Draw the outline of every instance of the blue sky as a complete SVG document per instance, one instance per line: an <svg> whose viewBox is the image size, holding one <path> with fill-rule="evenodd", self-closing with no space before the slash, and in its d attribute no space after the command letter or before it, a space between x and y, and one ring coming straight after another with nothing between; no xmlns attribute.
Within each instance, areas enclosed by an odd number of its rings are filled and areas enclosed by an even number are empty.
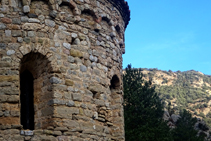
<svg viewBox="0 0 211 141"><path fill-rule="evenodd" d="M127 0L130 7L131 13L131 20L126 30L125 40L126 46L126 52L123 56L123 68L124 68L131 63L132 67L139 68L157 68L162 70L185 71L193 69L202 73L211 75L211 0Z"/></svg>

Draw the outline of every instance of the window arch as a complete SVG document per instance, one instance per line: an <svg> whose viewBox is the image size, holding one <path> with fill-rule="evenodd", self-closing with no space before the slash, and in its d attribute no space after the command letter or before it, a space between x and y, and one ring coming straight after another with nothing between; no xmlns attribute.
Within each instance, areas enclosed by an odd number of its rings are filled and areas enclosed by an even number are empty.
<svg viewBox="0 0 211 141"><path fill-rule="evenodd" d="M110 83L111 83L110 88L112 90L116 90L120 88L120 81L117 75L114 75L111 80Z"/></svg>
<svg viewBox="0 0 211 141"><path fill-rule="evenodd" d="M53 94L53 87L49 80L49 78L52 72L52 68L48 59L43 55L39 53L29 52L31 53L25 54L21 60L20 69L20 108L21 114L20 112L21 118L20 116L21 125L22 123L24 129L29 129L31 130L45 128L49 126L50 120L53 114L53 106L48 104L48 101L52 100Z"/></svg>

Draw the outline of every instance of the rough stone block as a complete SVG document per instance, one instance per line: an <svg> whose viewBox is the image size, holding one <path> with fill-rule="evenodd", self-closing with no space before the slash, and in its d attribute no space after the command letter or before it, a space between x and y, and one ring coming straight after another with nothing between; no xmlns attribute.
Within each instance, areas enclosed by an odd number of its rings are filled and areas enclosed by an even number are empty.
<svg viewBox="0 0 211 141"><path fill-rule="evenodd" d="M24 5L26 6L23 6L23 12L26 13L30 12L30 7L28 5Z"/></svg>
<svg viewBox="0 0 211 141"><path fill-rule="evenodd" d="M51 105L49 106L54 105L56 104L57 105L64 105L65 103L65 101L63 100L57 99L53 99L48 101L48 105Z"/></svg>
<svg viewBox="0 0 211 141"><path fill-rule="evenodd" d="M0 98L0 102L2 102L2 103L7 101L8 97L8 95L1 95Z"/></svg>
<svg viewBox="0 0 211 141"><path fill-rule="evenodd" d="M4 23L0 23L0 30L2 30L6 28L6 25Z"/></svg>
<svg viewBox="0 0 211 141"><path fill-rule="evenodd" d="M70 100L65 104L70 107L75 106L75 105L74 101Z"/></svg>
<svg viewBox="0 0 211 141"><path fill-rule="evenodd" d="M57 11L53 10L52 10L49 15L54 18L56 18L57 14Z"/></svg>
<svg viewBox="0 0 211 141"><path fill-rule="evenodd" d="M38 16L37 15L33 13L30 13L29 12L28 17L32 19L38 18Z"/></svg>
<svg viewBox="0 0 211 141"><path fill-rule="evenodd" d="M71 49L70 51L70 55L74 57L83 57L83 53L82 52L77 50Z"/></svg>
<svg viewBox="0 0 211 141"><path fill-rule="evenodd" d="M92 93L103 92L103 88L102 85L98 84L92 84L94 83L90 84L90 86L88 88Z"/></svg>
<svg viewBox="0 0 211 141"><path fill-rule="evenodd" d="M57 127L53 130L58 131L68 131L68 128L66 127Z"/></svg>
<svg viewBox="0 0 211 141"><path fill-rule="evenodd" d="M64 126L69 128L69 131L81 131L80 125L77 121L65 120L63 124Z"/></svg>
<svg viewBox="0 0 211 141"><path fill-rule="evenodd" d="M24 134L28 136L32 136L33 135L33 131L29 130L28 131L24 131Z"/></svg>
<svg viewBox="0 0 211 141"><path fill-rule="evenodd" d="M4 43L0 43L0 49L6 49L6 44Z"/></svg>
<svg viewBox="0 0 211 141"><path fill-rule="evenodd" d="M68 56L68 62L73 63L74 63L75 59L74 57L70 56Z"/></svg>
<svg viewBox="0 0 211 141"><path fill-rule="evenodd" d="M6 36L10 37L11 35L11 30L5 30L5 36Z"/></svg>
<svg viewBox="0 0 211 141"><path fill-rule="evenodd" d="M19 76L18 75L8 76L0 75L0 82L6 82L4 81L9 82L18 81L19 80Z"/></svg>
<svg viewBox="0 0 211 141"><path fill-rule="evenodd" d="M73 93L72 96L73 94L73 100L78 101L82 101L82 94Z"/></svg>
<svg viewBox="0 0 211 141"><path fill-rule="evenodd" d="M54 84L58 84L62 82L61 81L59 78L55 77L51 77L50 79L50 83Z"/></svg>
<svg viewBox="0 0 211 141"><path fill-rule="evenodd" d="M30 18L29 17L28 22L33 23L40 23L40 20L39 20L35 18Z"/></svg>
<svg viewBox="0 0 211 141"><path fill-rule="evenodd" d="M71 80L67 79L65 81L65 85L69 86L73 86L74 84L75 83Z"/></svg>
<svg viewBox="0 0 211 141"><path fill-rule="evenodd" d="M20 123L19 117L0 117L0 125L10 125L10 127L11 129L11 125L19 125Z"/></svg>
<svg viewBox="0 0 211 141"><path fill-rule="evenodd" d="M62 135L62 132L60 131L55 131L54 130L53 135L58 136Z"/></svg>
<svg viewBox="0 0 211 141"><path fill-rule="evenodd" d="M58 141L68 141L69 140L67 136L59 136L57 137Z"/></svg>
<svg viewBox="0 0 211 141"><path fill-rule="evenodd" d="M18 37L17 40L18 42L22 43L23 42L23 38L22 37Z"/></svg>
<svg viewBox="0 0 211 141"><path fill-rule="evenodd" d="M53 115L54 112L52 111L54 111L53 107L47 107L41 110L42 116L46 116Z"/></svg>
<svg viewBox="0 0 211 141"><path fill-rule="evenodd" d="M79 36L75 33L71 33L71 37L74 39L78 37Z"/></svg>
<svg viewBox="0 0 211 141"><path fill-rule="evenodd" d="M72 114L79 114L79 109L74 107L55 107L55 115L56 117L65 118L72 118Z"/></svg>
<svg viewBox="0 0 211 141"><path fill-rule="evenodd" d="M4 16L5 15L1 13L0 16L0 18L3 18Z"/></svg>
<svg viewBox="0 0 211 141"><path fill-rule="evenodd" d="M15 53L15 51L13 50L8 50L7 53L8 57L9 56Z"/></svg>
<svg viewBox="0 0 211 141"><path fill-rule="evenodd" d="M30 19L26 16L22 16L21 18L21 22L28 22L28 19Z"/></svg>
<svg viewBox="0 0 211 141"><path fill-rule="evenodd" d="M18 103L19 101L19 96L15 95L12 95L8 97L7 101L13 103Z"/></svg>
<svg viewBox="0 0 211 141"><path fill-rule="evenodd" d="M10 18L4 17L5 18L1 18L1 22L4 23L8 24L12 23L12 20Z"/></svg>
<svg viewBox="0 0 211 141"><path fill-rule="evenodd" d="M65 48L70 50L71 49L71 45L68 43L63 43L63 45Z"/></svg>
<svg viewBox="0 0 211 141"><path fill-rule="evenodd" d="M55 26L55 22L52 20L46 19L45 22L46 25L50 27L54 27Z"/></svg>
<svg viewBox="0 0 211 141"><path fill-rule="evenodd" d="M20 30L12 30L12 36L15 37L22 36L22 31Z"/></svg>
<svg viewBox="0 0 211 141"><path fill-rule="evenodd" d="M53 135L54 133L54 131L50 130L43 130L43 133L49 135Z"/></svg>
<svg viewBox="0 0 211 141"><path fill-rule="evenodd" d="M35 32L33 31L28 31L28 36L30 37L34 37L35 36Z"/></svg>
<svg viewBox="0 0 211 141"><path fill-rule="evenodd" d="M1 62L0 60L0 67L3 67L1 68L6 67L11 67L11 63L5 62ZM1 83L3 81L1 80L0 80ZM0 77L1 79L1 75Z"/></svg>
<svg viewBox="0 0 211 141"><path fill-rule="evenodd" d="M87 67L83 65L80 65L80 71L85 72L87 71Z"/></svg>
<svg viewBox="0 0 211 141"><path fill-rule="evenodd" d="M13 18L12 21L13 24L21 24L21 22L20 18Z"/></svg>
<svg viewBox="0 0 211 141"><path fill-rule="evenodd" d="M20 135L14 135L11 139L11 140L18 141L23 141L24 139L24 137Z"/></svg>

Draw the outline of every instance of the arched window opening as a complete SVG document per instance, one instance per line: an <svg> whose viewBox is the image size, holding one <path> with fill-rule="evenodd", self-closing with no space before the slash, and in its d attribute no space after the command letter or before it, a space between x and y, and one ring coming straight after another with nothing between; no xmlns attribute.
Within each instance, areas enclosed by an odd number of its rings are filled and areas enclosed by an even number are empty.
<svg viewBox="0 0 211 141"><path fill-rule="evenodd" d="M84 9L81 13L83 18L83 15L89 16L93 17L88 19L92 20L95 19L93 20L97 19L97 17L94 11L87 9Z"/></svg>
<svg viewBox="0 0 211 141"><path fill-rule="evenodd" d="M51 76L52 68L48 59L43 55L39 53L31 52L25 55L24 55L22 59L21 58L20 71L20 112L21 118L20 116L21 125L22 123L24 129L36 130L37 129L44 129L54 123L51 122L51 118L53 114L53 106L48 104L47 105L48 101L52 100L53 94L53 87L51 83L48 78L52 77Z"/></svg>
<svg viewBox="0 0 211 141"><path fill-rule="evenodd" d="M109 19L106 17L102 17L102 21L100 23L102 27L102 31L105 32L113 32L111 30L111 26L110 19Z"/></svg>
<svg viewBox="0 0 211 141"><path fill-rule="evenodd" d="M60 10L62 10L62 12L69 12L71 13L67 13L73 15L72 9L74 8L72 7L71 6L68 2L63 2L58 6L60 6Z"/></svg>
<svg viewBox="0 0 211 141"><path fill-rule="evenodd" d="M108 25L111 25L110 21L111 20L106 17L102 17L102 21L106 21Z"/></svg>
<svg viewBox="0 0 211 141"><path fill-rule="evenodd" d="M73 18L74 19L73 9L69 6L71 5L65 2L62 2L59 6L59 8L61 12L60 13L60 17L62 21L65 21L69 23L74 22Z"/></svg>
<svg viewBox="0 0 211 141"><path fill-rule="evenodd" d="M33 86L34 82L34 79L32 73L27 70L26 70L20 74L20 89L21 93L20 97L21 105L21 125L23 125L23 129L27 129L34 130L34 97L34 93L33 95L34 90Z"/></svg>
<svg viewBox="0 0 211 141"><path fill-rule="evenodd" d="M119 35L121 31L121 30L119 25L116 25L115 28L118 33Z"/></svg>
<svg viewBox="0 0 211 141"><path fill-rule="evenodd" d="M111 89L112 90L116 90L120 88L120 81L117 75L114 75L111 80L110 90Z"/></svg>
<svg viewBox="0 0 211 141"><path fill-rule="evenodd" d="M122 34L121 29L119 25L116 25L115 28L120 38L124 38ZM121 45L120 44L120 46L121 46Z"/></svg>

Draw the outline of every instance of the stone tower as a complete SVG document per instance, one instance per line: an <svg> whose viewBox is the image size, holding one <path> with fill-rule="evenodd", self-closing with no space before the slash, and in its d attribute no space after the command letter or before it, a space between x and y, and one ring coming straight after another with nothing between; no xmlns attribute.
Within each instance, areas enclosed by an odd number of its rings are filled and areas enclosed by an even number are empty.
<svg viewBox="0 0 211 141"><path fill-rule="evenodd" d="M124 36L124 32L130 19L130 13L128 5L124 0L0 0L0 141L4 140L13 141L22 141L26 140L37 141L91 141L124 140L123 96L122 75L122 55L125 51Z"/></svg>

